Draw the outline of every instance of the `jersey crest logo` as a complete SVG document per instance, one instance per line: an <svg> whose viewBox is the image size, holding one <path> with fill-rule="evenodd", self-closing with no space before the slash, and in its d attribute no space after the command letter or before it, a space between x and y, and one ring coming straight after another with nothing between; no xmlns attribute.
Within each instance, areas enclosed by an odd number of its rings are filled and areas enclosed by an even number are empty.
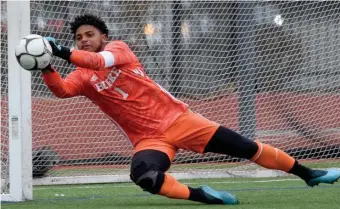
<svg viewBox="0 0 340 209"><path fill-rule="evenodd" d="M133 70L133 73L137 74L135 75L140 75L141 77L145 77L144 73L141 69L137 68Z"/></svg>
<svg viewBox="0 0 340 209"><path fill-rule="evenodd" d="M96 82L94 81L98 80L98 76L97 75L93 75L90 80L92 81L90 82Z"/></svg>

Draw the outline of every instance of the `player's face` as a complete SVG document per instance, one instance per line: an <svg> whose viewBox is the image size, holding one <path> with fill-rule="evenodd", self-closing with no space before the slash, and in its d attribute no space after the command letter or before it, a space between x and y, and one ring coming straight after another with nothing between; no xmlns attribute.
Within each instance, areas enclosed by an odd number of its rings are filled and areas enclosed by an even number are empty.
<svg viewBox="0 0 340 209"><path fill-rule="evenodd" d="M102 34L96 27L89 25L82 25L77 29L75 39L76 45L78 49L91 52L99 52L103 50L105 46L107 38L106 34Z"/></svg>

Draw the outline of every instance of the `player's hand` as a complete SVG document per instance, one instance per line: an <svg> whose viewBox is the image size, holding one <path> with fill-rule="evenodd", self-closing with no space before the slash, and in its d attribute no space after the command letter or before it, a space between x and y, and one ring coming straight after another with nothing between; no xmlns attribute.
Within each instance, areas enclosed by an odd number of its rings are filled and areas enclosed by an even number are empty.
<svg viewBox="0 0 340 209"><path fill-rule="evenodd" d="M53 54L54 55L67 61L70 63L70 60L71 52L70 48L60 45L57 43L55 38L51 37L44 37L50 44L52 48Z"/></svg>

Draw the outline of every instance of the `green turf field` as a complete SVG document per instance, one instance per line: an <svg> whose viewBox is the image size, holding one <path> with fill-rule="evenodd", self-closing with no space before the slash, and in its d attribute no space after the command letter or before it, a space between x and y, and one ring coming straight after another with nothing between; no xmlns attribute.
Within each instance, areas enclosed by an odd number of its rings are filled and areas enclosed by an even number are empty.
<svg viewBox="0 0 340 209"><path fill-rule="evenodd" d="M318 187L312 188L307 187L304 182L294 178L277 178L255 179L240 179L229 178L225 179L213 179L183 180L182 182L194 187L203 184L210 186L218 190L227 190L232 192L238 196L240 204L236 206L214 205L206 205L189 201L168 199L164 197L154 195L150 195L132 184L128 183L105 184L52 186L34 186L34 200L22 203L2 203L1 208L6 209L114 209L118 208L127 209L133 208L148 209L193 208L197 209L204 208L214 208L271 209L296 209L300 208L317 209L340 209L340 183L332 185L323 185Z"/></svg>

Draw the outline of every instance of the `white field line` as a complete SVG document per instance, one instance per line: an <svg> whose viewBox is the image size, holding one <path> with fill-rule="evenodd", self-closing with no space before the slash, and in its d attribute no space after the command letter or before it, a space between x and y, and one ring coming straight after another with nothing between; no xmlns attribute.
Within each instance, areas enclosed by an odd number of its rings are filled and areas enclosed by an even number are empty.
<svg viewBox="0 0 340 209"><path fill-rule="evenodd" d="M70 185L70 187L64 186L55 186L37 187L33 187L33 190L57 190L64 189L62 190L77 189L84 189L103 188L118 188L131 187L135 187L137 186L132 184L126 185L118 185L121 183L113 183L111 184L95 185L77 186L77 187ZM297 179L284 179L268 180L264 180L244 181L226 181L210 182L207 183L211 184L231 184L250 183L268 183L275 182L294 181L303 181L300 179L295 178ZM201 184L203 183L198 183L180 182L187 185L194 185Z"/></svg>

